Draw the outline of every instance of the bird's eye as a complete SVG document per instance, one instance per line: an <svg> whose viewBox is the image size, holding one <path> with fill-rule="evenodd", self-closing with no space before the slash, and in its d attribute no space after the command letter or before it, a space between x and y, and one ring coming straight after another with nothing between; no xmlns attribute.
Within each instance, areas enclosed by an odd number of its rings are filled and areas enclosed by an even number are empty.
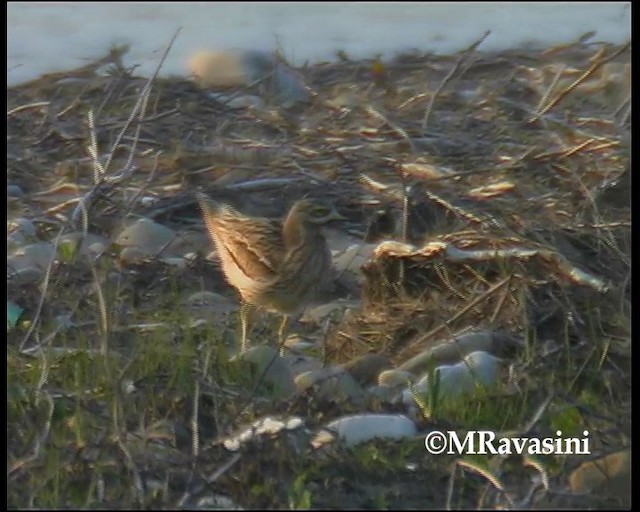
<svg viewBox="0 0 640 512"><path fill-rule="evenodd" d="M314 215L321 217L329 215L330 211L330 209L326 207L322 206L316 206L313 211Z"/></svg>

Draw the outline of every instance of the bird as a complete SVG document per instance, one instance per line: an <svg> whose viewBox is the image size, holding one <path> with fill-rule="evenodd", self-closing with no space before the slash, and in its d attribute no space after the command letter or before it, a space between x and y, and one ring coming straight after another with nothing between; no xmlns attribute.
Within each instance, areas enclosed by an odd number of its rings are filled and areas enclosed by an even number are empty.
<svg viewBox="0 0 640 512"><path fill-rule="evenodd" d="M241 331L241 354L246 352L248 317L251 307L255 306L283 316L278 333L280 357L284 356L284 341L289 319L302 313L306 307L318 303L332 291L334 273L330 251L322 231L323 225L333 220L346 220L332 204L322 200L305 198L294 203L283 222L272 219L245 215L230 205L213 199L199 191L196 195L208 233L218 253L224 275L228 283L238 290L242 300L240 309Z"/></svg>

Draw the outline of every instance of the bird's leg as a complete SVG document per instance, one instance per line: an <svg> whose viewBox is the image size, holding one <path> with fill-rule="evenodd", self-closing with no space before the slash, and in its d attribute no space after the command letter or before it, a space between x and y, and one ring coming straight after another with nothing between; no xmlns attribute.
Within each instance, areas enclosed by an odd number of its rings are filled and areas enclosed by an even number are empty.
<svg viewBox="0 0 640 512"><path fill-rule="evenodd" d="M241 354L246 353L247 337L248 318L250 311L250 305L243 301L241 305L240 311L241 329Z"/></svg>
<svg viewBox="0 0 640 512"><path fill-rule="evenodd" d="M283 315L283 318L279 328L278 334L279 344L279 353L280 357L284 357L284 349L285 337L287 329L289 317L287 315Z"/></svg>

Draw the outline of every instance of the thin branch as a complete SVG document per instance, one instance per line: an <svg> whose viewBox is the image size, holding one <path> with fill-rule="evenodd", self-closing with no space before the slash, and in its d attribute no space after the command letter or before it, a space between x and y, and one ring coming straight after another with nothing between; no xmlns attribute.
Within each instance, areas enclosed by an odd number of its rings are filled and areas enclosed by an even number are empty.
<svg viewBox="0 0 640 512"><path fill-rule="evenodd" d="M453 77L463 64L478 47L491 33L488 29L482 37L465 50L462 53L454 66L441 82L436 90L433 94L425 111L422 123L422 133L425 134L431 112L436 98Z"/></svg>

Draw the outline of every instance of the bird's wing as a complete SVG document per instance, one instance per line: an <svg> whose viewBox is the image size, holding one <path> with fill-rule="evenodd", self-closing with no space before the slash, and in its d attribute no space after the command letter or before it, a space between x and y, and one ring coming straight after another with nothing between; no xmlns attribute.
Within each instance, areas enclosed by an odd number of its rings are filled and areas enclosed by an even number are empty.
<svg viewBox="0 0 640 512"><path fill-rule="evenodd" d="M198 197L203 213L203 217L210 235L214 242L222 260L229 259L244 275L253 280L266 280L274 277L285 252L281 232L281 225L268 219L249 217L238 212L229 206L213 202L208 198L204 199Z"/></svg>

